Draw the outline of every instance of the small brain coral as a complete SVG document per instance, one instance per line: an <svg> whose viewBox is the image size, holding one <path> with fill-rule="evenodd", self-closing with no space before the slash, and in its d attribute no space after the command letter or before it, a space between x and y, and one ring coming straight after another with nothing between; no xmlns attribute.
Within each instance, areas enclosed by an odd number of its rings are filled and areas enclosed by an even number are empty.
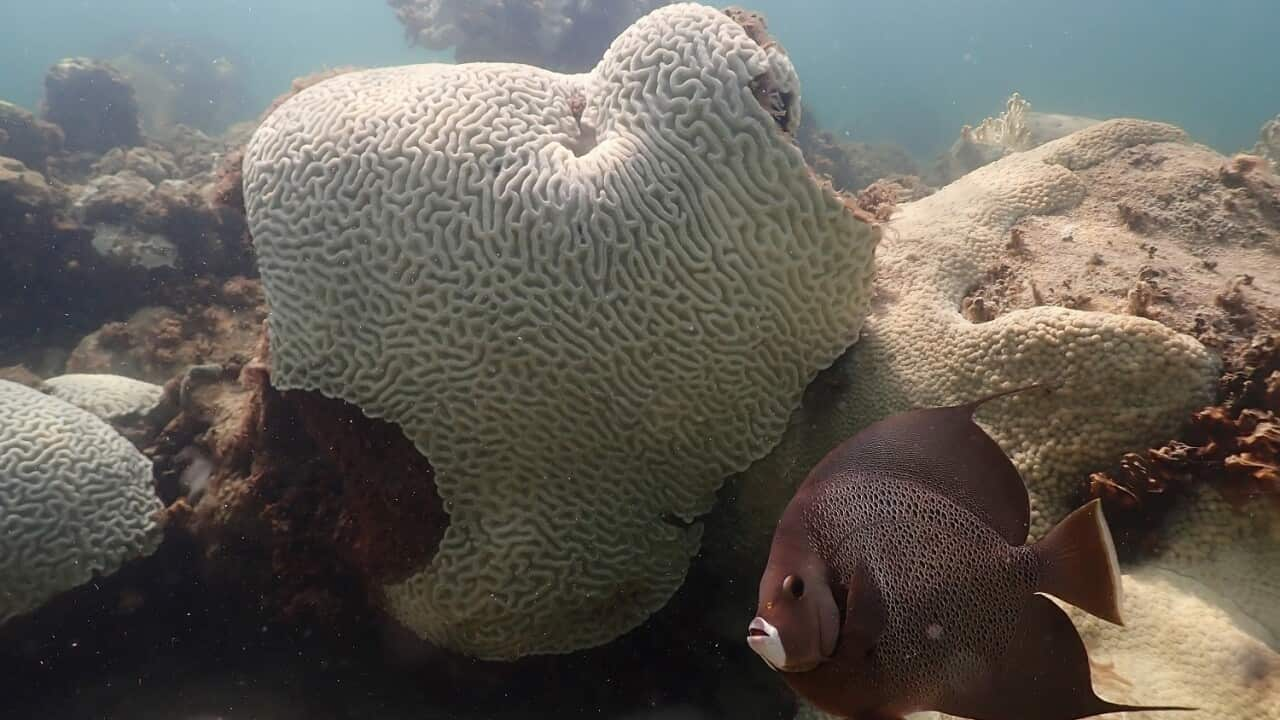
<svg viewBox="0 0 1280 720"><path fill-rule="evenodd" d="M77 407L16 383L0 380L0 623L35 609L54 596L118 569L124 562L153 552L161 536L154 516L162 508L152 489L151 462L103 421Z"/></svg>
<svg viewBox="0 0 1280 720"><path fill-rule="evenodd" d="M163 387L124 376L109 374L89 374L73 373L50 378L44 382L45 389L52 396L81 408L104 420L111 421L129 416L146 414L157 406L163 393Z"/></svg>
<svg viewBox="0 0 1280 720"><path fill-rule="evenodd" d="M314 390L399 424L432 465L451 522L434 560L411 578L383 588L391 613L423 637L486 659L571 651L617 638L664 604L683 579L719 484L775 445L807 382L855 340L869 303L876 229L856 219L844 200L816 183L789 134L798 120L798 79L786 55L753 24L750 33L728 14L684 3L655 11L621 35L590 74L562 75L526 66L490 64L410 66L344 74L307 89L275 110L250 140L244 163L246 205L268 303L272 379L280 388Z"/></svg>

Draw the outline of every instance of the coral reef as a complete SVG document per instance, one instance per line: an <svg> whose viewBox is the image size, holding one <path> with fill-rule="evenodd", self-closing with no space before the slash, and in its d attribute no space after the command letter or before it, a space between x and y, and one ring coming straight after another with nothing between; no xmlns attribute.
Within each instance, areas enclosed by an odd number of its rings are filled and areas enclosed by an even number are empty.
<svg viewBox="0 0 1280 720"><path fill-rule="evenodd" d="M1261 214L1235 216L1243 230L1222 246L1191 229L1173 228L1141 237L1126 227L1119 204L1182 186L1182 193L1201 186L1199 174L1186 174L1175 159L1192 157L1216 170L1226 159L1189 144L1172 126L1131 120L1102 123L1057 141L1000 160L923 199L901 205L877 252L876 298L859 342L809 386L779 448L725 487L723 511L713 515L707 551L724 555L715 563L740 577L758 577L775 521L797 484L826 451L873 421L904 409L965 401L997 391L1039 383L1047 389L1009 398L998 408L980 410L978 420L1012 458L1028 484L1033 506L1033 536L1041 533L1085 497L1090 472L1107 469L1123 455L1172 438L1192 412L1211 402L1220 371L1218 357L1186 332L1195 332L1197 317L1231 324L1217 304L1223 281L1186 253L1221 253L1223 264L1244 246L1251 231L1269 232ZM1160 319L1175 327L1124 312L1126 296L1141 268L1152 262L1148 248L1154 241L1186 281L1174 286ZM1086 311L1058 283L1095 293ZM1237 262L1260 264L1270 251L1258 246ZM996 284L1018 291L1016 298L976 292ZM1167 156L1169 162L1149 166L1133 158ZM1095 252L1107 252L1105 265L1087 262ZM1211 195L1203 202L1227 210Z"/></svg>
<svg viewBox="0 0 1280 720"><path fill-rule="evenodd" d="M431 49L454 48L457 62L518 62L563 72L580 72L590 69L617 35L636 19L659 7L669 4L670 0L389 0L410 42Z"/></svg>
<svg viewBox="0 0 1280 720"><path fill-rule="evenodd" d="M266 117L244 155L244 196L271 314L271 379L281 389L306 389L349 402L372 417L395 421L429 461L450 522L437 554L413 576L384 588L388 609L412 629L440 645L491 659L570 651L615 639L663 605L683 580L719 483L775 444L807 380L853 341L870 298L872 252L879 232L858 219L855 203L817 184L789 134L798 120L797 78L787 56L752 22L749 31L723 13L689 3L656 11L622 34L590 75L567 76L515 65L414 66L344 74L300 92ZM692 111L702 119L689 133L671 131ZM680 78L681 113L669 113L675 79Z"/></svg>
<svg viewBox="0 0 1280 720"><path fill-rule="evenodd" d="M161 506L152 489L152 463L102 420L70 404L15 383L0 380L0 497L5 498L4 512L0 514L0 624L35 609L54 596L102 575L109 575L127 561L153 553L160 540L158 517Z"/></svg>
<svg viewBox="0 0 1280 720"><path fill-rule="evenodd" d="M132 87L118 71L107 63L86 58L66 58L52 66L45 77L45 94L42 113L45 119L59 126L64 133L66 149L72 151L104 152L114 147L139 145L142 139L139 111Z"/></svg>
<svg viewBox="0 0 1280 720"><path fill-rule="evenodd" d="M928 182L937 185L944 185L1010 153L1024 151L1081 130L1100 121L1092 118L1058 114L1033 112L1030 103L1015 91L1006 102L1005 110L998 116L985 118L976 128L966 125L961 128L960 136L946 153L939 157L927 177Z"/></svg>
<svg viewBox="0 0 1280 720"><path fill-rule="evenodd" d="M17 160L29 167L42 173L46 171L48 157L62 151L64 140L63 132L58 126L38 119L31 113L11 103L0 101L0 156L6 156Z"/></svg>

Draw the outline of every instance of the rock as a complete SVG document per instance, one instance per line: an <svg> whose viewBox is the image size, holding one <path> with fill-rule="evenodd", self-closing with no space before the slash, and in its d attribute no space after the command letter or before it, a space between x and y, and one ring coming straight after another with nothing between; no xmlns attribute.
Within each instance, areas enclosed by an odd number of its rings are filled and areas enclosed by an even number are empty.
<svg viewBox="0 0 1280 720"><path fill-rule="evenodd" d="M105 63L87 58L66 58L52 66L45 77L44 118L60 126L65 135L66 148L71 151L88 151L102 153L114 147L139 145L142 140L138 108L131 85L115 68Z"/></svg>
<svg viewBox="0 0 1280 720"><path fill-rule="evenodd" d="M19 160L29 167L41 172L46 170L48 157L62 151L64 139L62 130L56 125L37 119L31 112L11 103L0 101L0 156L7 156Z"/></svg>

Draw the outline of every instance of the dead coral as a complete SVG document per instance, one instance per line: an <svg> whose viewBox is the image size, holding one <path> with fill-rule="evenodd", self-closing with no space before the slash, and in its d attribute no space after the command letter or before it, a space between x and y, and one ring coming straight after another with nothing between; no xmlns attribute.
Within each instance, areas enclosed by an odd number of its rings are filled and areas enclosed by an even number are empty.
<svg viewBox="0 0 1280 720"><path fill-rule="evenodd" d="M1147 547L1154 539L1148 534L1157 521L1193 489L1203 484L1212 487L1237 508L1259 500L1280 505L1280 391L1280 335L1261 335L1239 354L1226 358L1227 369L1220 384L1218 404L1195 412L1183 434L1164 445L1141 453L1127 453L1113 469L1090 475L1089 493L1103 499L1118 534L1131 551Z"/></svg>
<svg viewBox="0 0 1280 720"><path fill-rule="evenodd" d="M30 112L11 103L0 101L0 155L15 158L31 168L40 172L46 172L48 157L62 151L64 140L63 132L58 126L38 119Z"/></svg>
<svg viewBox="0 0 1280 720"><path fill-rule="evenodd" d="M288 623L349 622L365 616L376 603L380 587L429 561L447 526L447 517L432 484L432 468L394 424L368 418L352 406L310 392L274 390L261 355L245 365L206 366L174 385L183 411L164 432L152 451L167 494L178 495L184 490L180 479L196 459L207 463L210 475L202 497L194 506L178 499L174 522L202 548L201 571L212 584L238 588L259 599L261 609Z"/></svg>
<svg viewBox="0 0 1280 720"><path fill-rule="evenodd" d="M109 64L86 58L69 58L60 61L50 68L45 78L44 118L62 127L67 150L101 153L118 146L134 146L142 142L139 112L133 89L123 75Z"/></svg>
<svg viewBox="0 0 1280 720"><path fill-rule="evenodd" d="M249 357L266 314L265 304L258 281L236 276L215 287L209 282L193 283L180 311L165 307L148 307L135 312L127 322L108 323L81 340L67 360L67 372L104 372L125 375L161 385L190 366L214 363L243 362Z"/></svg>

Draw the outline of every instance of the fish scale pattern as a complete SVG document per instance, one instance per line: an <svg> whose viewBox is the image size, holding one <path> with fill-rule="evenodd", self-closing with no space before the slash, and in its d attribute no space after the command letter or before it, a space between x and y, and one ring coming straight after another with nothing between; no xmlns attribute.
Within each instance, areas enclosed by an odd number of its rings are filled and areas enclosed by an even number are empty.
<svg viewBox="0 0 1280 720"><path fill-rule="evenodd" d="M789 130L799 106L799 80L780 46L755 40L725 13L684 3L649 14L617 38L593 72L568 76L513 64L424 65L343 74L300 93L275 111L251 138L244 163L246 205L268 303L273 383L350 401L371 416L396 421L432 464L451 524L428 568L383 590L389 611L422 637L485 659L570 651L612 640L662 606L682 581L721 480L765 454L778 440L808 381L855 340L870 302L873 253L879 230L856 219L838 196L815 182L798 149L756 97L763 85L790 101Z"/></svg>
<svg viewBox="0 0 1280 720"><path fill-rule="evenodd" d="M970 685L1010 641L1020 610L1034 591L1038 576L1035 556L1028 546L1013 547L966 509L941 496L926 492L910 481L880 474L861 481L854 479L829 481L815 496L805 518L813 546L838 575L841 584L848 585L859 562L873 574L885 605L885 626L872 659L877 688L885 696L926 706L947 691Z"/></svg>
<svg viewBox="0 0 1280 720"><path fill-rule="evenodd" d="M35 609L55 595L116 571L125 561L152 553L162 537L154 516L162 507L152 490L152 463L102 420L77 407L16 383L0 380L0 623Z"/></svg>

